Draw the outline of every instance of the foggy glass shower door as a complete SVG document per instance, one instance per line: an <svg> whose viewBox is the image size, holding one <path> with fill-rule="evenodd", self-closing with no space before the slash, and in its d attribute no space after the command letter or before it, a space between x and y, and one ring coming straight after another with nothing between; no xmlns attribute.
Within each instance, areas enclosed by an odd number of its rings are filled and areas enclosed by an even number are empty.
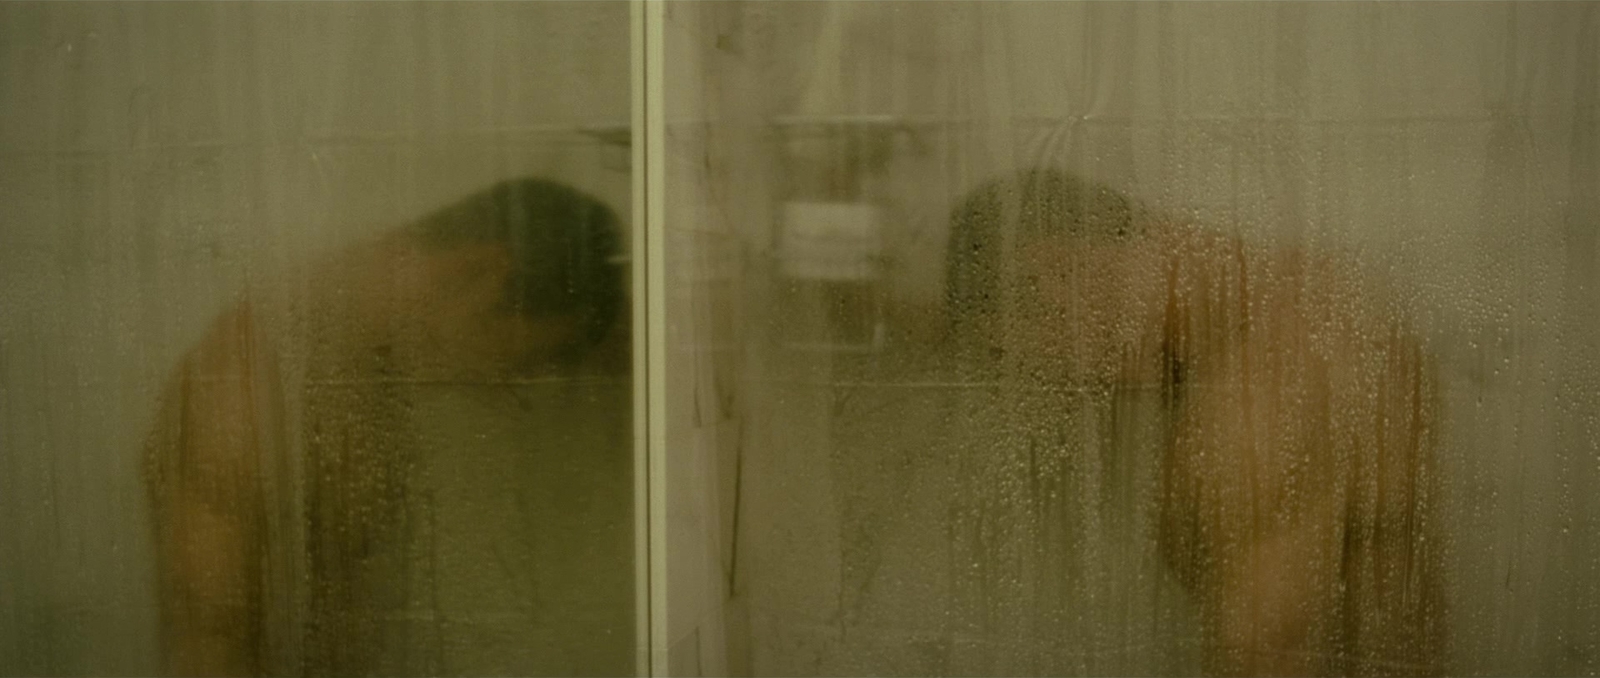
<svg viewBox="0 0 1600 678"><path fill-rule="evenodd" d="M669 669L681 675L1161 675L1221 672L1579 674L1600 666L1597 506L1597 228L1600 14L1592 4L862 2L669 4L664 16L668 473Z"/></svg>
<svg viewBox="0 0 1600 678"><path fill-rule="evenodd" d="M153 675L169 673L629 675L641 664L632 398L632 32L628 3L5 4L0 19L0 469L0 675Z"/></svg>
<svg viewBox="0 0 1600 678"><path fill-rule="evenodd" d="M1600 378L1596 291L1600 12L1586 4L851 2L415 3L386 4L0 4L0 674L270 673L807 675L811 674L1586 673L1600 665L1597 514Z"/></svg>

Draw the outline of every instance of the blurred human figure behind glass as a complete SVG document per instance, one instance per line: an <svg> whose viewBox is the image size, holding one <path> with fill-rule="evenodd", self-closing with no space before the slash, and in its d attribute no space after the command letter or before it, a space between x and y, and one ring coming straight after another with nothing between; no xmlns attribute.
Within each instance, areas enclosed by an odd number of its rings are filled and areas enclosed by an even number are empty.
<svg viewBox="0 0 1600 678"><path fill-rule="evenodd" d="M482 452L487 430L426 439L417 422L421 389L437 385L482 389L600 375L620 384L627 374L627 333L620 323L625 302L618 219L601 201L556 182L525 178L501 183L406 226L297 269L284 284L249 291L184 359L166 390L146 451L146 479L156 522L164 652L170 671L181 674L441 674L459 672L535 674L630 674L633 660L629 415L627 399L564 403L567 421L500 444L513 450L458 462L454 476L504 478L504 484L466 489L468 500L513 505L512 512L569 511L565 524L452 525L447 517L491 515L443 506L448 479L417 480L433 456ZM472 588L449 581L500 581L510 607L477 612L473 602L440 600ZM616 595L580 605L549 590L585 575ZM463 659L496 636L505 639L506 656ZM483 560L500 561L494 575L472 570ZM452 537L467 530L486 533L477 543ZM529 542L509 563L512 539ZM484 553L440 553L471 547Z"/></svg>
<svg viewBox="0 0 1600 678"><path fill-rule="evenodd" d="M1160 553L1192 597L1201 620L1204 670L1214 674L1429 674L1441 672L1444 626L1433 448L1436 413L1434 366L1403 308L1338 254L1256 243L1148 214L1125 195L1058 170L1038 169L986 185L968 196L954 213L946 301L953 337L967 365L1031 382L1069 384L1109 397L1116 389L1156 386L1169 413L1158 503Z"/></svg>

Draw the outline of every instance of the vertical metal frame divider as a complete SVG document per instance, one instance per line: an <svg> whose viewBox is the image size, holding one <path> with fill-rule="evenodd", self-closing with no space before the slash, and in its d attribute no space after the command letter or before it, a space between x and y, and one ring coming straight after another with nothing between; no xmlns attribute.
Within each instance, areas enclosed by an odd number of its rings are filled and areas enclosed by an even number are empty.
<svg viewBox="0 0 1600 678"><path fill-rule="evenodd" d="M666 582L666 454L665 375L666 337L665 326L664 147L664 41L665 3L661 0L632 0L630 9L632 202L631 256L632 308L635 513L636 673L661 676L667 675Z"/></svg>

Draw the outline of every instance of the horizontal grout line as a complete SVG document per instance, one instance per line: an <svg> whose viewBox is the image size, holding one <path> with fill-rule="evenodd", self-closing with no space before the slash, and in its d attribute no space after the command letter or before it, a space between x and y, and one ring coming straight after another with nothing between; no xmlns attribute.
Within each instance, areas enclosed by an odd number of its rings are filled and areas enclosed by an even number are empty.
<svg viewBox="0 0 1600 678"><path fill-rule="evenodd" d="M1052 126L1108 123L1120 125L1146 123L1155 128L1191 123L1218 124L1297 124L1317 126L1386 125L1430 122L1437 123L1470 124L1535 120L1566 121L1600 117L1591 112L1555 114L1483 115L1441 114L1406 116L1354 117L1239 116L1231 115L1182 116L1178 117L1119 115L1037 116L982 118L923 116L884 118L876 116L842 116L837 119L822 119L809 123L758 120L742 122L719 120L682 120L668 124L669 131L714 128L719 126L767 129L779 134L794 133L794 129L838 129L842 128L881 129L920 127L991 126Z"/></svg>
<svg viewBox="0 0 1600 678"><path fill-rule="evenodd" d="M480 379L456 378L457 379L430 378L376 377L368 379L306 379L306 384L348 386L382 384L433 385L486 386L559 384L564 385L625 385L631 382L628 378L606 377L548 377L526 378Z"/></svg>
<svg viewBox="0 0 1600 678"><path fill-rule="evenodd" d="M1099 392L1109 390L1161 390L1168 386L1160 383L1142 384L1110 383L1102 385L1058 385L993 381L834 381L791 379L761 379L756 383L839 388L872 388L918 390L972 390L993 388L1015 391L1063 392ZM1199 385L1185 384L1183 388L1192 388Z"/></svg>
<svg viewBox="0 0 1600 678"><path fill-rule="evenodd" d="M0 158L8 158L134 155L173 150L288 149L337 146L359 147L386 146L422 147L460 143L506 142L506 137L532 139L543 136L568 135L579 137L547 144L572 146L627 147L631 144L621 136L628 130L606 126L550 126L540 127L487 128L455 131L418 131L314 135L276 141L254 139L250 141L192 141L171 143L118 144L95 147L58 146L10 148L0 147ZM1454 126L1537 121L1570 122L1574 119L1600 121L1596 114L1550 114L1506 116L1457 116L1447 115L1371 118L1317 118L1216 116L1171 118L1122 116L1026 117L1003 119L921 118L899 118L893 126L873 121L871 128L956 127L1047 127L1104 125L1122 127L1145 125L1151 131L1194 125L1208 127L1258 125L1348 128L1365 126L1392 128L1399 125L1422 123ZM793 132L797 125L761 121L738 123L705 120L669 123L667 132L713 129L719 127L765 129L777 136L828 137L827 133ZM846 124L817 125L816 130L850 125Z"/></svg>
<svg viewBox="0 0 1600 678"><path fill-rule="evenodd" d="M603 132L593 133L578 129L506 128L451 132L352 134L305 136L276 140L255 138L247 141L214 140L159 143L91 145L83 147L48 145L44 147L0 148L0 157L57 156L105 156L134 155L173 150L283 150L291 154L334 147L361 147L394 146L426 149L430 147L462 143L483 144L525 140L553 145L609 147L626 146L600 137ZM567 134L574 138L555 140L539 138Z"/></svg>

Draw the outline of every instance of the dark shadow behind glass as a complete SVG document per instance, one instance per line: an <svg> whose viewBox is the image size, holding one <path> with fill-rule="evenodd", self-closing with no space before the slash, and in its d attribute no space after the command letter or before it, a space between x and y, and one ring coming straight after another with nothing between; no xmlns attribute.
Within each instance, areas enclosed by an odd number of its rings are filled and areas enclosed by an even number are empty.
<svg viewBox="0 0 1600 678"><path fill-rule="evenodd" d="M178 370L147 448L149 485L158 536L164 650L172 672L223 674L624 674L633 671L631 424L620 222L612 210L589 195L550 180L522 179L498 184L417 221L298 269L284 290L261 289L223 316Z"/></svg>
<svg viewBox="0 0 1600 678"><path fill-rule="evenodd" d="M1016 606L1025 612L1051 608L1052 582L1085 576L1071 563L1096 521L1146 535L1149 561L1159 560L1197 608L1203 667L1207 673L1439 674L1445 669L1445 571L1438 516L1438 356L1422 340L1394 285L1337 247L1268 243L1226 232L1223 225L1189 222L1151 212L1124 194L1059 169L1031 169L980 186L962 199L952 214L946 296L955 356L968 374L988 374L1004 391L989 408L969 405L966 426L1006 431L964 451L973 466L999 476L974 486L980 525L1008 509L1002 488L1024 483L1029 501L1047 507L1040 531L1066 543L1037 545L1047 566L1037 596ZM1062 496L1093 497L1087 518L1056 506ZM1025 463L1005 459L1010 441L1026 441ZM1030 479L1006 479L1007 465L1028 469ZM1071 624L1039 622L1071 636ZM1148 618L1159 619L1166 610L1157 603Z"/></svg>

